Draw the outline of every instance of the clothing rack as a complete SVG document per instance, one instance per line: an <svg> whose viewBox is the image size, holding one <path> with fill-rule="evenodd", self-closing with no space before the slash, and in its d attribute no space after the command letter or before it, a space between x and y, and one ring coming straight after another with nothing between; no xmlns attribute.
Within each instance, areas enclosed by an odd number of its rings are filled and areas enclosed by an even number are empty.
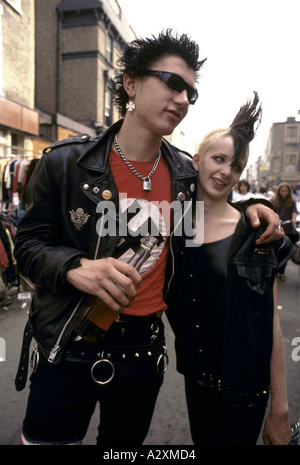
<svg viewBox="0 0 300 465"><path fill-rule="evenodd" d="M15 156L0 158L0 212L5 213L9 213L17 218L21 218L26 210L27 204L26 189L31 176L36 166L39 161L40 157L35 157L19 158Z"/></svg>
<svg viewBox="0 0 300 465"><path fill-rule="evenodd" d="M33 151L22 149L21 155L17 153L0 157L0 305L4 310L10 304L12 295L20 291L21 281L14 256L13 252L14 248L14 242L17 226L27 207L26 189L31 176L40 158L40 152L33 158ZM11 149L15 149L19 152L20 147L8 147ZM26 152L30 152L30 156L26 156Z"/></svg>
<svg viewBox="0 0 300 465"><path fill-rule="evenodd" d="M15 288L19 289L19 279L16 261L13 255L15 234L16 234L17 222L13 217L6 213L0 213L0 268L1 272L0 279L0 304L9 305L8 291Z"/></svg>

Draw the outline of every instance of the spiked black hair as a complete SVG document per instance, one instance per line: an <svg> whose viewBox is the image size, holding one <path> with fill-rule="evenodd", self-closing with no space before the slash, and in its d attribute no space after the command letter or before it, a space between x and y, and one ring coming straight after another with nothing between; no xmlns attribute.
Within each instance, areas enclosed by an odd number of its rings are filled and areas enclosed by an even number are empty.
<svg viewBox="0 0 300 465"><path fill-rule="evenodd" d="M115 94L114 103L123 117L126 111L126 104L128 101L128 96L123 86L123 77L125 73L134 76L149 68L152 63L158 59L166 55L175 55L180 57L197 73L203 65L206 60L198 60L199 48L198 44L189 38L187 34L178 35L172 32L172 29L168 29L164 32L163 30L157 37L151 36L151 38L137 39L125 45L123 52L117 63L119 67L119 73L115 79Z"/></svg>

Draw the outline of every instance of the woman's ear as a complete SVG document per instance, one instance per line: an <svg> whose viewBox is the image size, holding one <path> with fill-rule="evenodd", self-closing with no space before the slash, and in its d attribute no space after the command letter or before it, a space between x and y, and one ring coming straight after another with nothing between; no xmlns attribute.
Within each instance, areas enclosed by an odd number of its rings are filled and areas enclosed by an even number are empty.
<svg viewBox="0 0 300 465"><path fill-rule="evenodd" d="M192 163L195 170L198 171L199 167L198 164L199 166L199 157L198 153L196 153L193 158Z"/></svg>

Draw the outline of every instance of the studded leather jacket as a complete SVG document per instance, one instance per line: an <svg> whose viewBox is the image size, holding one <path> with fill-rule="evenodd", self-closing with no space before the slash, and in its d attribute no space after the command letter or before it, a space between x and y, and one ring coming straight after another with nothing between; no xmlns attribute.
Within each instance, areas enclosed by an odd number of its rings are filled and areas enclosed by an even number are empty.
<svg viewBox="0 0 300 465"><path fill-rule="evenodd" d="M102 235L97 233L102 211L101 204L110 201L116 206L114 211L118 212L119 197L116 185L108 162L110 150L115 133L119 130L122 120L112 126L101 136L92 138L87 135L72 137L47 148L32 176L28 189L29 207L19 224L15 241L15 256L21 274L29 278L35 285L28 323L26 325L19 369L16 380L16 386L19 391L24 387L26 380L28 349L33 335L48 362L59 363L73 329L73 325L85 304L84 296L65 281L67 271L83 256L90 259L103 258L111 256L119 240L118 235ZM172 198L183 204L190 199L196 180L190 157L180 152L165 140L162 141L162 155L166 161L170 170L172 189Z"/></svg>

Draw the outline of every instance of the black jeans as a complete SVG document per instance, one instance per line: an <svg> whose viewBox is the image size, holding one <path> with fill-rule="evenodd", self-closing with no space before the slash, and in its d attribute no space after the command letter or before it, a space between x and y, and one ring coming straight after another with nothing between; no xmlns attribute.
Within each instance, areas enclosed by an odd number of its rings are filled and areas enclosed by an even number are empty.
<svg viewBox="0 0 300 465"><path fill-rule="evenodd" d="M185 377L186 394L189 418L192 438L195 445L255 445L259 435L264 418L269 395L269 391L264 391L261 393L237 398L223 399L220 391L204 388L195 381Z"/></svg>
<svg viewBox="0 0 300 465"><path fill-rule="evenodd" d="M100 401L100 413L99 434L97 440L97 445L138 445L142 444L148 432L159 390L163 381L164 362L166 358L164 344L164 328L160 318L133 318L124 316L121 323L115 323L99 345L80 341L71 343L65 359L57 365L52 365L42 359L36 372L32 374L27 410L23 425L23 434L27 440L41 444L52 444L73 443L84 438L97 402ZM99 381L111 379L108 384L98 384L92 379L91 368L95 362L99 362L93 371L94 378Z"/></svg>

